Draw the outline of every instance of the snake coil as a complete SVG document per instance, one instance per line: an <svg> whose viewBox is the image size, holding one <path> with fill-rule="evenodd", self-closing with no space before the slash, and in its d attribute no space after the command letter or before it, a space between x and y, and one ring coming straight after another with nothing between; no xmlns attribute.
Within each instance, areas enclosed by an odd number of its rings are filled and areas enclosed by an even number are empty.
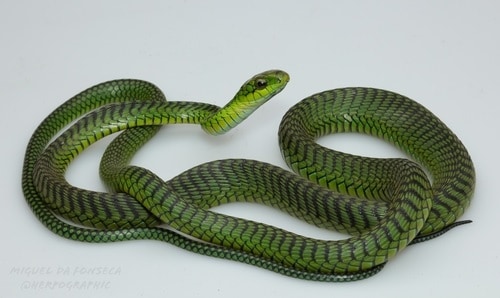
<svg viewBox="0 0 500 298"><path fill-rule="evenodd" d="M287 275L305 279L328 281L350 281L365 278L376 273L400 251L410 244L436 236L461 223L457 221L469 205L474 188L475 174L471 158L460 140L432 113L411 99L392 92L371 88L344 88L320 92L302 100L285 114L279 128L279 143L284 160L299 176L276 166L253 160L235 159L212 161L193 168L166 182L147 169L128 165L134 153L156 133L161 125L179 123L200 124L205 131L214 135L227 132L285 87L289 80L288 74L278 69L255 75L243 85L231 101L223 108L203 103L166 101L161 91L151 83L135 80L116 80L96 85L71 98L48 116L35 131L27 147L22 177L23 191L30 207L43 224L58 235L71 239L90 242L110 242L137 239L158 239L197 253L248 263ZM264 224L211 212L209 208L234 201L257 202L278 208L317 226L350 234L351 238L338 241L328 241L312 239ZM322 135L341 132L357 132L370 134L387 140L410 155L416 162L405 159L380 159L361 157L331 150L318 145L315 140ZM64 173L71 161L86 148L103 137L124 130L106 150L101 163L101 176L112 189L112 193L95 192L74 187L65 180ZM80 119L52 142L52 138L70 122ZM432 185L419 164L426 168L432 177ZM171 229L160 228L166 223Z"/></svg>

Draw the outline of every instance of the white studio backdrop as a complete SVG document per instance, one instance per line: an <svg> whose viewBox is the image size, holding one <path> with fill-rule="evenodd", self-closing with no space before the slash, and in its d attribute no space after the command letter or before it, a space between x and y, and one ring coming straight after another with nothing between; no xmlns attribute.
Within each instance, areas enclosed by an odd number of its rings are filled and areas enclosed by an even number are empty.
<svg viewBox="0 0 500 298"><path fill-rule="evenodd" d="M0 6L1 67L0 74L1 125L3 129L1 185L3 199L0 215L4 238L0 260L0 292L2 297L303 297L492 297L500 292L499 254L500 242L495 235L499 208L495 180L499 163L497 115L500 111L497 96L500 41L499 3L492 1L185 1L1 1ZM106 244L92 244L70 241L53 234L36 219L23 198L20 179L25 147L33 131L41 120L66 99L96 83L119 78L138 78L156 83L171 100L192 100L224 105L246 79L259 72L275 68L284 69L292 78L286 89L226 136L214 137L205 135L199 127L179 125L165 128L137 154L133 161L168 179L191 167L207 161L228 158L252 158L285 167L277 143L277 127L286 110L304 97L323 90L349 86L368 86L391 90L412 97L438 115L463 141L473 158L477 173L477 184L474 199L464 218L474 221L432 241L410 247L401 253L374 277L354 283L332 284L298 280L247 265L193 254L159 241L140 241ZM221 207L217 211L264 222L302 234L323 239L338 239L338 235L309 226L276 210L249 204L235 204ZM320 144L356 154L384 157L401 156L400 152L383 142L364 136L350 134L321 138ZM70 166L67 177L76 186L97 190L105 189L98 177L98 161L107 143L107 138L87 150Z"/></svg>

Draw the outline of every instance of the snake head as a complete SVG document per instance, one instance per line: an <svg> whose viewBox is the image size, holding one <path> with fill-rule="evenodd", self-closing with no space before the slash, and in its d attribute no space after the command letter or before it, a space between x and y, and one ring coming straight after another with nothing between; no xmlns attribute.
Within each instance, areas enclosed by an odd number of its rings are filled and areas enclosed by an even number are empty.
<svg viewBox="0 0 500 298"><path fill-rule="evenodd" d="M274 96L284 89L289 80L289 76L286 72L279 70L269 70L256 75L251 78L244 83L231 101L222 108L215 114L202 124L203 129L211 135L223 134L243 121L258 108Z"/></svg>
<svg viewBox="0 0 500 298"><path fill-rule="evenodd" d="M251 78L242 85L239 91L231 102L236 101L242 105L255 106L255 105L260 106L275 95L284 89L290 78L286 72L279 70L269 70L256 75Z"/></svg>

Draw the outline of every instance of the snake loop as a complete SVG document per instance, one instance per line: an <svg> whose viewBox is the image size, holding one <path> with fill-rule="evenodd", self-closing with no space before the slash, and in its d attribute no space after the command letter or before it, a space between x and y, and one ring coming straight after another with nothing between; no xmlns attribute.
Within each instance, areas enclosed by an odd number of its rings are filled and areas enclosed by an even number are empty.
<svg viewBox="0 0 500 298"><path fill-rule="evenodd" d="M262 162L238 159L214 161L195 167L166 182L146 169L127 165L134 153L155 134L160 125L179 123L198 123L209 134L225 133L251 114L257 108L284 88L289 78L283 71L268 71L252 78L243 85L233 99L223 108L203 103L185 102L167 102L159 89L145 82L132 80L113 81L90 88L66 102L43 121L28 144L23 171L23 190L29 205L42 222L55 233L70 239L93 242L107 242L134 239L158 239L198 253L241 261L299 278L329 281L346 281L362 279L377 273L385 263L412 242L440 233L453 226L469 204L474 186L474 170L469 155L460 141L437 117L409 98L383 90L367 88L345 88L321 92L305 99L290 109L281 122L279 132L280 148L288 165L309 181L278 167ZM215 213L209 208L233 201L257 202L278 208L318 226L351 234L351 238L338 241L326 241L308 238L264 224ZM392 142L428 169L433 179L432 187L423 169L412 161L401 159L368 159L325 149L314 142L316 138L326 133L353 131L373 134ZM101 162L101 177L117 192L112 194L88 191L69 185L63 176L67 166L81 151L103 137L125 129L108 147ZM66 125L87 112L91 112L77 122L45 148L55 134ZM178 233L160 228L159 224L167 224ZM63 221L60 217L82 226L76 226Z"/></svg>

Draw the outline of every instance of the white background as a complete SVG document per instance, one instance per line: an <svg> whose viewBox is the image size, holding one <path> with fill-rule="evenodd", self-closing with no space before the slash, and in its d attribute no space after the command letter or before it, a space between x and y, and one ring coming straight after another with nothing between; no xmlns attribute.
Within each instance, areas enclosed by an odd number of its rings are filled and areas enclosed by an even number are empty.
<svg viewBox="0 0 500 298"><path fill-rule="evenodd" d="M0 86L2 142L0 179L2 194L0 214L3 237L0 259L0 296L5 297L116 297L464 297L493 297L500 292L500 243L497 230L499 209L498 178L498 113L500 6L496 1L305 1L187 1L3 1L0 5ZM247 265L197 255L157 241L141 241L107 244L86 244L63 239L50 232L33 215L22 195L20 178L25 146L38 123L67 98L96 83L116 78L137 78L155 82L170 99L200 101L223 105L247 78L271 67L286 70L292 78L287 88L233 131L221 137L207 136L196 126L178 126L165 129L137 155L133 163L149 168L166 179L202 162L230 157L258 159L284 167L277 144L278 123L286 110L301 99L315 92L345 86L372 86L396 91L415 99L437 114L462 140L472 155L477 171L477 184L474 200L463 218L475 220L473 224L458 228L435 240L406 249L374 277L356 283L334 284L297 280ZM245 203L217 209L222 212L262 221L310 236L331 239L338 236L308 226L275 210ZM70 168L67 178L76 185L93 189L104 189L98 177L97 164L108 139L88 149ZM323 138L322 144L354 153L376 156L394 156L400 154L389 146L367 137L347 135ZM42 288L38 282L102 282L105 288L92 289Z"/></svg>

